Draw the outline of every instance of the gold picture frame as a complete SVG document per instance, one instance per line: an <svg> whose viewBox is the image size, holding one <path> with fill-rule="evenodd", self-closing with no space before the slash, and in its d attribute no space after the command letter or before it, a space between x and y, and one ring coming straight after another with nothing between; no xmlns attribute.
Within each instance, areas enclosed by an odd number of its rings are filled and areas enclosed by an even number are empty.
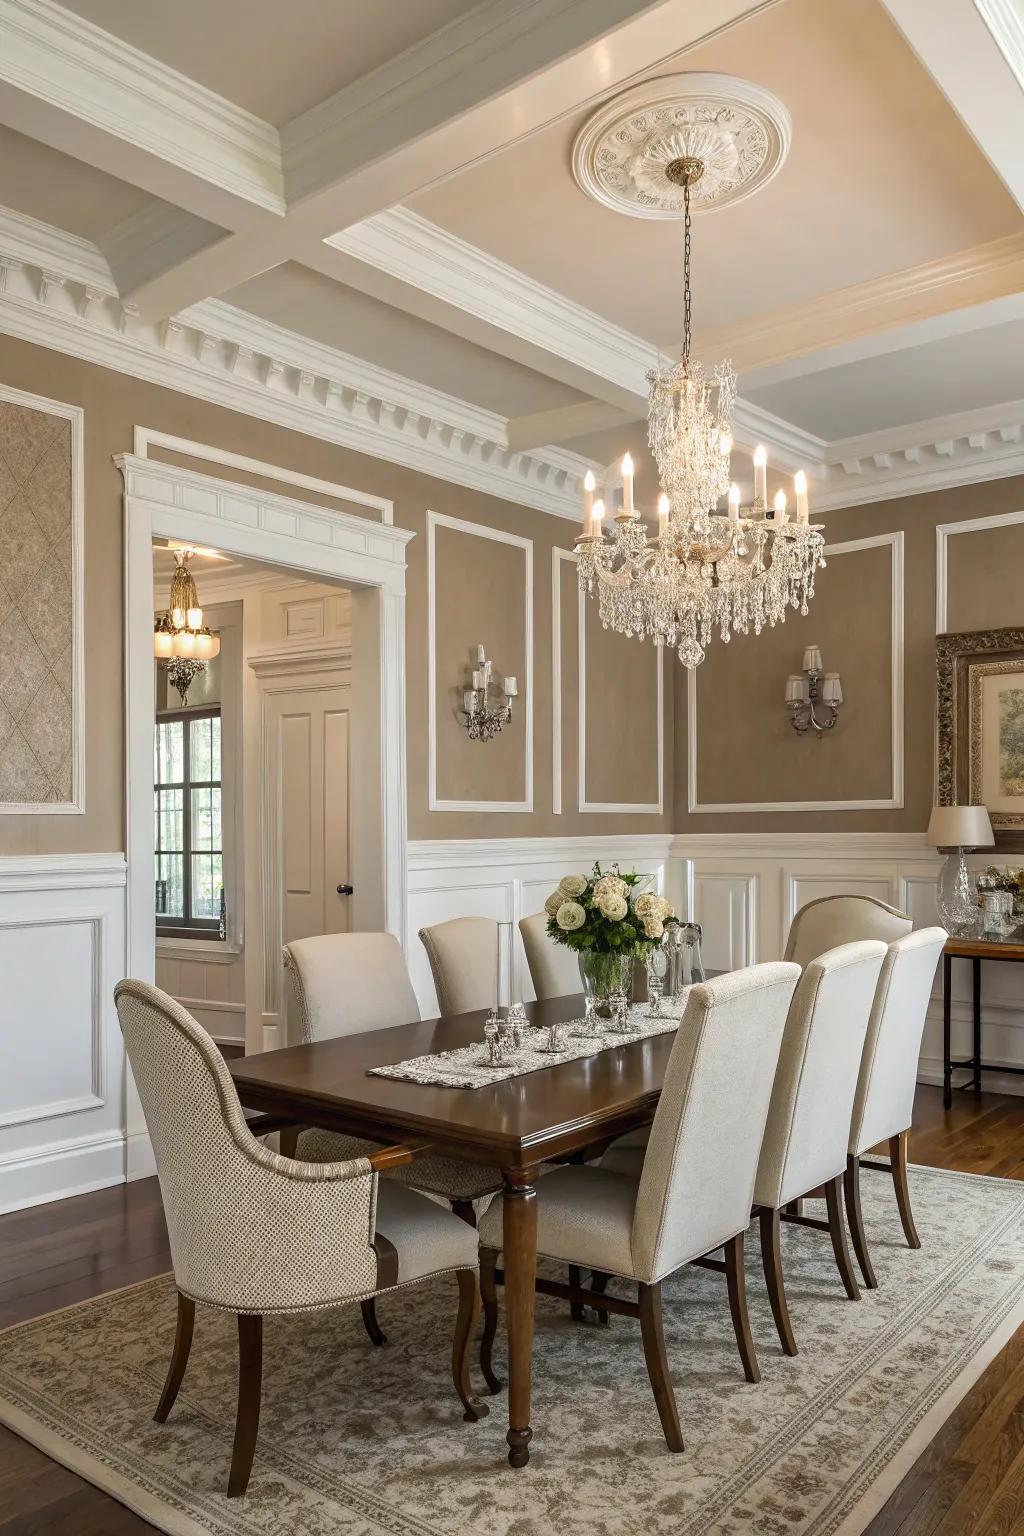
<svg viewBox="0 0 1024 1536"><path fill-rule="evenodd" d="M997 849L1024 850L1024 629L1006 629L942 635L937 638L937 804L980 804L988 807Z"/></svg>

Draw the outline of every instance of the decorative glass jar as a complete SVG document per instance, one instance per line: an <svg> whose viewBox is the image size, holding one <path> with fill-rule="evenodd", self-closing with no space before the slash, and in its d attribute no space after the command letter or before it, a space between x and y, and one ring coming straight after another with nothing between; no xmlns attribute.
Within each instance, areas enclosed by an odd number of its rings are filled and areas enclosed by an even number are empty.
<svg viewBox="0 0 1024 1536"><path fill-rule="evenodd" d="M579 966L588 1013L606 1019L614 1017L616 1003L624 999L628 1002L632 988L633 967L635 956L633 951L602 952L587 950L578 952Z"/></svg>

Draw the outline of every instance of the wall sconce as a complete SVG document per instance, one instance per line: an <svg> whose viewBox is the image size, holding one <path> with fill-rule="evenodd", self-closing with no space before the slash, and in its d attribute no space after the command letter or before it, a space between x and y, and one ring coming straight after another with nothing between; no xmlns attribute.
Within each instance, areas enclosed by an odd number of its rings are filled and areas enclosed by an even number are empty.
<svg viewBox="0 0 1024 1536"><path fill-rule="evenodd" d="M516 676L505 676L499 696L501 702L491 702L492 662L486 658L484 645L479 645L477 649L476 666L472 673L472 687L464 692L463 722L472 741L488 741L498 734L512 718L512 700L518 693Z"/></svg>
<svg viewBox="0 0 1024 1536"><path fill-rule="evenodd" d="M843 694L839 673L823 673L821 652L818 646L812 645L804 650L801 674L791 674L786 682L785 700L793 728L802 735L812 728L820 734L834 727L843 701Z"/></svg>

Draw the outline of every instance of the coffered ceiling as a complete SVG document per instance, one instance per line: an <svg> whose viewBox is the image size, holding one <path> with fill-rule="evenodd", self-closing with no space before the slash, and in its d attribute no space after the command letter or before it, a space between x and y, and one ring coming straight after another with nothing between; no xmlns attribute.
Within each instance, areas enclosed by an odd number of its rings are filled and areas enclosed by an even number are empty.
<svg viewBox="0 0 1024 1536"><path fill-rule="evenodd" d="M776 466L808 465L819 503L837 505L1024 469L1024 22L1000 0L476 0L350 0L330 7L317 0L182 0L170 7L125 0L0 0L0 327L223 400L238 389L256 412L570 516L583 469L643 443L645 372L681 334L679 222L633 219L591 200L575 182L570 161L575 134L598 106L646 80L701 71L740 78L777 96L791 120L790 150L777 176L751 196L694 219L696 348L710 359L727 353L741 372L735 473L756 441L767 440Z"/></svg>

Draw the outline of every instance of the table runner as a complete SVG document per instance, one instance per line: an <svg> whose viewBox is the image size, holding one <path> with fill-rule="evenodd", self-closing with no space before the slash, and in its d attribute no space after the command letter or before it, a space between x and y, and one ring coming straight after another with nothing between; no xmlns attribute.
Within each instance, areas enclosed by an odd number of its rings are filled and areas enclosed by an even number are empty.
<svg viewBox="0 0 1024 1536"><path fill-rule="evenodd" d="M556 1052L546 1051L547 1029L526 1027L521 1048L499 1063L491 1064L487 1045L482 1040L453 1050L421 1056L369 1069L369 1074L428 1085L476 1089L539 1070L579 1059L678 1029L688 990L663 1003L664 1013L652 1017L648 1004L636 1005L630 1009L631 1030L627 1033L602 1033L598 1035L574 1036L572 1032L583 1024L583 1019L566 1020L562 1027L562 1048Z"/></svg>

